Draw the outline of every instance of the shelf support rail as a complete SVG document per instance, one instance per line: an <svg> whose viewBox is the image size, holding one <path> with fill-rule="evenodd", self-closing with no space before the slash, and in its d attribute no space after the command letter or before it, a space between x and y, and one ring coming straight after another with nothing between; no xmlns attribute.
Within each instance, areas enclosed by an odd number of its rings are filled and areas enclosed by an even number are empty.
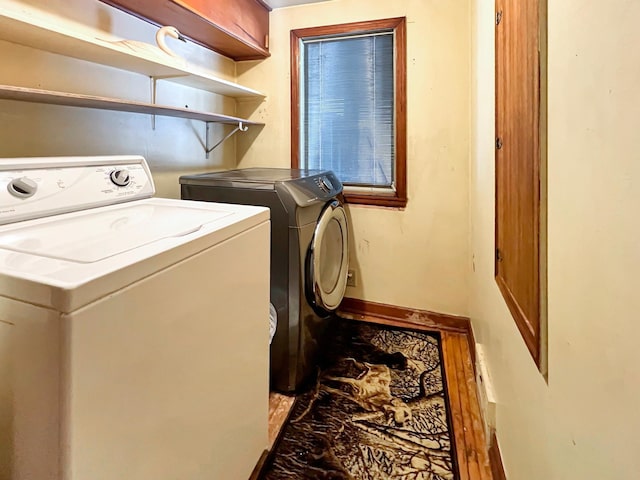
<svg viewBox="0 0 640 480"><path fill-rule="evenodd" d="M209 147L209 135L210 123L216 123L214 122L206 122L206 143L205 147L206 157L208 159L211 152L221 144L232 136L238 131L245 132L250 128L242 122L238 122L238 125L230 132L224 137L216 143L213 146Z"/></svg>

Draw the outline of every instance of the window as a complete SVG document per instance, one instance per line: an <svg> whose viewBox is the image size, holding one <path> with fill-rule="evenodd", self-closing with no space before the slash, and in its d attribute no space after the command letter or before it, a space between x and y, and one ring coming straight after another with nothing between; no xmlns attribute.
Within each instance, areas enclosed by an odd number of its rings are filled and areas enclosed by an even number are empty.
<svg viewBox="0 0 640 480"><path fill-rule="evenodd" d="M295 30L291 31L292 167L334 170L345 186L345 197L348 202L390 206L406 206L406 18L388 19Z"/></svg>

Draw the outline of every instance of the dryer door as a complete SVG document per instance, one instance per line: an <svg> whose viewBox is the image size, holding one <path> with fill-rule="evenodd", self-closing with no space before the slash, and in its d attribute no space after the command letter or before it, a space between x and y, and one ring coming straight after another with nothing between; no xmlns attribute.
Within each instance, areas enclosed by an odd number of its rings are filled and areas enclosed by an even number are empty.
<svg viewBox="0 0 640 480"><path fill-rule="evenodd" d="M339 201L334 200L325 207L320 216L315 230L308 256L307 283L307 294L309 302L316 308L328 312L335 310L342 300L346 289L348 269L348 244L347 217L344 209Z"/></svg>

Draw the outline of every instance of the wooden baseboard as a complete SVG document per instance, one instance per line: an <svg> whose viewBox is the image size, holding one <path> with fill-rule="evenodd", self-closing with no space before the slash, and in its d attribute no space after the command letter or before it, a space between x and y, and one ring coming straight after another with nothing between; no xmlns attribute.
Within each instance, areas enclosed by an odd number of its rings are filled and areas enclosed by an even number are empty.
<svg viewBox="0 0 640 480"><path fill-rule="evenodd" d="M491 440L489 450L489 457L490 461L493 480L507 480L506 474L504 468L495 432L492 433Z"/></svg>
<svg viewBox="0 0 640 480"><path fill-rule="evenodd" d="M378 319L387 319L399 326L417 326L428 329L466 334L469 342L469 346L474 366L476 361L475 342L470 320L468 317L440 313L368 301L352 298L344 298L338 310L338 315L345 318L369 321L374 321Z"/></svg>
<svg viewBox="0 0 640 480"><path fill-rule="evenodd" d="M474 373L477 373L477 361L476 344L474 332L470 320L469 323L469 328L467 334L467 339L469 344L470 352L472 360Z"/></svg>
<svg viewBox="0 0 640 480"><path fill-rule="evenodd" d="M466 317L409 308L351 298L344 298L337 312L342 316L350 318L357 316L363 319L368 316L391 319L436 329L468 334L470 331L470 319Z"/></svg>
<svg viewBox="0 0 640 480"><path fill-rule="evenodd" d="M249 480L257 480L259 479L269 454L269 450L264 450L253 470L249 478Z"/></svg>

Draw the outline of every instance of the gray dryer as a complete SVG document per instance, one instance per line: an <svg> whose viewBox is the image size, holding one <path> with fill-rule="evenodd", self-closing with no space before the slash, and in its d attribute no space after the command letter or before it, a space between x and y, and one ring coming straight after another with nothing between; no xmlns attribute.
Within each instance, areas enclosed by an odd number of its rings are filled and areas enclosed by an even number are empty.
<svg viewBox="0 0 640 480"><path fill-rule="evenodd" d="M317 357L334 312L342 300L346 287L348 268L348 237L347 218L341 200L343 186L333 172L301 169L250 168L180 177L182 199L265 206L271 210L271 302L277 311L277 328L271 344L271 384L274 389L285 392L298 390L316 371Z"/></svg>

